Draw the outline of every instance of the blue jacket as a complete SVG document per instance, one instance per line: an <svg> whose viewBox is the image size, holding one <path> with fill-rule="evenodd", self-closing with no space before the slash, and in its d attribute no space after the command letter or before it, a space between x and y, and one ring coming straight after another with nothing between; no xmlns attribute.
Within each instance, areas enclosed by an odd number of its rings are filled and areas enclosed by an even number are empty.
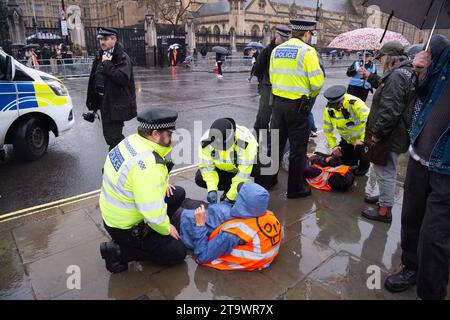
<svg viewBox="0 0 450 320"><path fill-rule="evenodd" d="M364 87L364 89L368 90L373 89L371 85L368 81L364 80L362 74L356 72L357 69L363 67L364 62L361 60L357 60L348 68L347 72L347 76L352 77L353 78L349 81L349 85L360 87ZM377 71L375 63L371 63L371 65L366 64L364 67L368 71L372 74L376 74L378 72Z"/></svg>
<svg viewBox="0 0 450 320"><path fill-rule="evenodd" d="M432 62L432 63L428 70L428 75L424 82L424 84L419 87L417 91L419 99L423 102L423 104L412 126L410 136L412 145L418 137L419 137L434 106L450 78L450 45L447 45L437 60ZM429 170L439 173L450 175L450 123L449 123L446 130L439 139L432 152L429 161Z"/></svg>
<svg viewBox="0 0 450 320"><path fill-rule="evenodd" d="M242 219L258 217L264 215L268 206L269 194L263 187L251 182L243 184L240 190L233 206L227 202L210 205L207 210L206 217L206 225L201 227L195 225L194 210L188 209L183 210L181 217L180 230L181 239L188 248L194 250L195 257L201 264L206 263L230 253L242 240L237 236L233 234L225 232L220 233L210 241L208 238L211 233L224 222L234 219Z"/></svg>

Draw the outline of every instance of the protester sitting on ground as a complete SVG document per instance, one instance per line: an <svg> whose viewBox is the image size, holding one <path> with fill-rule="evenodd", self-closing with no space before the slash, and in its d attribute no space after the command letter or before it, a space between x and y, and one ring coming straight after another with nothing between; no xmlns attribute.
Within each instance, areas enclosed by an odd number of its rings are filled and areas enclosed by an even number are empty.
<svg viewBox="0 0 450 320"><path fill-rule="evenodd" d="M224 202L207 206L203 205L196 209L186 209L181 212L180 235L182 240L188 249L193 249L197 263L221 270L256 270L267 268L278 254L283 232L282 226L273 213L267 210L269 199L269 192L254 182L239 183L238 188L239 192L234 205L229 202Z"/></svg>
<svg viewBox="0 0 450 320"><path fill-rule="evenodd" d="M306 180L310 186L320 190L331 191L345 191L352 186L355 178L351 172L349 166L343 165L342 156L330 155L318 152L311 154L307 154L307 165L305 169L305 176Z"/></svg>

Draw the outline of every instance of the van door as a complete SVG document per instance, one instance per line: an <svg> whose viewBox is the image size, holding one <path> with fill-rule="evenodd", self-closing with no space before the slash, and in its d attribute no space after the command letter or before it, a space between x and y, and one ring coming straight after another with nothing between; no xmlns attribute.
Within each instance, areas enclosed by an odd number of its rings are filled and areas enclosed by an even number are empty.
<svg viewBox="0 0 450 320"><path fill-rule="evenodd" d="M5 57L0 55L0 64L1 68L0 73L0 147L3 145L6 133L13 122L17 119L19 115L17 101L18 97L17 86L15 81L6 80L7 77L4 68L6 64Z"/></svg>

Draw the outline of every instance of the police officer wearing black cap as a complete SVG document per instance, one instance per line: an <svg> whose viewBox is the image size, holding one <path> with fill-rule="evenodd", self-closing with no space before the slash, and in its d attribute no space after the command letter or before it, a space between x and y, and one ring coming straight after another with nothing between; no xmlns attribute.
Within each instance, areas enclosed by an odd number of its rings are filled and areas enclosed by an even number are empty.
<svg viewBox="0 0 450 320"><path fill-rule="evenodd" d="M126 138L110 151L105 161L102 187L99 203L104 224L113 241L109 242L103 242L100 247L101 257L105 259L106 267L110 272L115 273L127 270L129 261L150 261L163 265L173 265L183 261L186 254L186 249L178 234L180 218L176 212L185 198L185 192L183 188L169 185L169 173L173 165L164 158L171 149L171 138L178 112L168 109L152 109L139 114L138 119L139 123L138 132Z"/></svg>
<svg viewBox="0 0 450 320"><path fill-rule="evenodd" d="M346 93L346 88L342 85L336 85L329 88L323 93L328 102L323 114L324 121L323 130L329 146L331 148L333 155L341 157L344 164L353 166L352 171L356 176L361 176L366 174L370 166L370 162L362 158L364 136L369 110L363 100ZM337 130L341 139L339 145L333 131Z"/></svg>
<svg viewBox="0 0 450 320"><path fill-rule="evenodd" d="M86 103L88 110L95 113L100 109L103 129L103 134L110 150L125 138L122 133L124 122L133 119L136 115L137 111L135 89L132 65L130 58L124 50L122 45L118 41L118 34L117 29L102 27L98 29L98 38L100 42L100 49L97 56L94 60L90 75ZM87 114L85 119L91 122L96 119L91 115L91 117Z"/></svg>
<svg viewBox="0 0 450 320"><path fill-rule="evenodd" d="M373 53L370 51L364 51L359 53L359 59L350 66L347 71L347 76L352 78L349 82L347 90L348 93L359 98L365 102L368 96L368 92L373 92L373 89L370 83L365 79L371 74L377 74L377 70L376 66L370 58L373 57Z"/></svg>

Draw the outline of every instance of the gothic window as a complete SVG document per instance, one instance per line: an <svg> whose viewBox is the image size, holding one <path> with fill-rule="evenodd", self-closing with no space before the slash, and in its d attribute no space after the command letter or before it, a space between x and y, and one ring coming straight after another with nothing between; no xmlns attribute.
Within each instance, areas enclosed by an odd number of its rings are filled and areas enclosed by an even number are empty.
<svg viewBox="0 0 450 320"><path fill-rule="evenodd" d="M213 32L215 36L215 42L218 43L220 42L220 28L216 25L215 27L214 25Z"/></svg>
<svg viewBox="0 0 450 320"><path fill-rule="evenodd" d="M260 29L258 25L254 25L251 30L251 33L252 41L258 41L260 36Z"/></svg>
<svg viewBox="0 0 450 320"><path fill-rule="evenodd" d="M266 1L264 0L259 0L259 8L260 10L264 10L264 9L266 5Z"/></svg>

